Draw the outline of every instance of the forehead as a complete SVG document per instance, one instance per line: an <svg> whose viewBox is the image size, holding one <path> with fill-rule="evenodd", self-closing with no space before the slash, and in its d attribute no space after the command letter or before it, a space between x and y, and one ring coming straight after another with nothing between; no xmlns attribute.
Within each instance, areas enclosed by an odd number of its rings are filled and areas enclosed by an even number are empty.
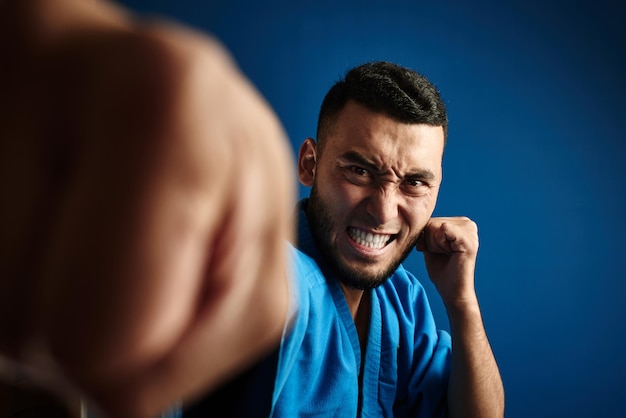
<svg viewBox="0 0 626 418"><path fill-rule="evenodd" d="M444 135L443 128L422 124L409 124L398 122L386 115L373 112L361 105L350 100L338 115L331 131L326 139L322 158L335 159L340 158L352 152L356 152L365 157L382 170L392 170L398 174L402 174L416 170L426 169L439 173L442 161L444 144Z"/></svg>

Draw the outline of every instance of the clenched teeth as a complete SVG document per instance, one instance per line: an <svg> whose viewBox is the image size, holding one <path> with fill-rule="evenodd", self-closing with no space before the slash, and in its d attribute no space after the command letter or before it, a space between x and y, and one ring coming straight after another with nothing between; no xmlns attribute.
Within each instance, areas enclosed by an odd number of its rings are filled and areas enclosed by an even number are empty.
<svg viewBox="0 0 626 418"><path fill-rule="evenodd" d="M352 239L360 245L365 246L370 248L379 249L384 247L389 241L392 235L384 234L375 234L358 229L354 228L348 228L348 233Z"/></svg>

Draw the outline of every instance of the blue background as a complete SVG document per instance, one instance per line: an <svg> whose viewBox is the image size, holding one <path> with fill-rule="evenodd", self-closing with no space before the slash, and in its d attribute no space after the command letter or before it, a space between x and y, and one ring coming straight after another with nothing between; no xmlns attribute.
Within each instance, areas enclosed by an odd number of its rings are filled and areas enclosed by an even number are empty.
<svg viewBox="0 0 626 418"><path fill-rule="evenodd" d="M626 117L625 12L616 2L601 0L592 2L482 1L477 2L369 1L182 1L123 0L119 2L142 14L164 16L216 35L230 50L240 66L274 108L283 123L296 152L303 138L315 135L317 112L325 91L350 67L371 60L387 59L413 68L429 77L440 89L449 109L450 133L444 164L444 178L436 215L466 215L478 222L481 240L476 284L487 330L505 383L508 418L549 417L622 417L626 385L625 278L626 203L625 196ZM409 257L405 265L424 279L439 326L449 328L441 301L427 279L419 253Z"/></svg>

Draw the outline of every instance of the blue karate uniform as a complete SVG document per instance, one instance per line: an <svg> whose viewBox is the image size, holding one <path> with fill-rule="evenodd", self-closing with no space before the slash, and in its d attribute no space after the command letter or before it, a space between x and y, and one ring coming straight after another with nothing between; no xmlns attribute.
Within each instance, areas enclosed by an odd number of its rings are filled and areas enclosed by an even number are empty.
<svg viewBox="0 0 626 418"><path fill-rule="evenodd" d="M306 417L311 416L336 417L444 417L446 410L446 396L451 354L451 339L447 332L437 330L424 289L416 278L400 266L384 284L372 290L370 323L366 351L362 357L357 330L337 279L325 268L311 235L305 214L301 211L298 226L298 248L291 247L294 272L294 289L296 305L280 346L271 413L273 417Z"/></svg>

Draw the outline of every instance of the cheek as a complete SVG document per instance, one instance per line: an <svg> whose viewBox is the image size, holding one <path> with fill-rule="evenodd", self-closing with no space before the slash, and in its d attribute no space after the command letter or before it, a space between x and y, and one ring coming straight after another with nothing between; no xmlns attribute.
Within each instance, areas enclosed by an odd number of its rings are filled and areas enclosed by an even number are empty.
<svg viewBox="0 0 626 418"><path fill-rule="evenodd" d="M355 186L355 185L345 181L343 182L329 182L322 186L324 190L324 199L336 210L345 214L351 211L365 200L366 195L362 187Z"/></svg>
<svg viewBox="0 0 626 418"><path fill-rule="evenodd" d="M422 211L428 212L428 218L432 213L436 205L439 189L439 187L431 187L425 195L420 198L419 206Z"/></svg>
<svg viewBox="0 0 626 418"><path fill-rule="evenodd" d="M353 185L343 188L344 197L343 195L342 209L344 214L352 220L355 218L367 217L369 212L368 207L368 203L371 199L370 191L365 187L358 187Z"/></svg>
<svg viewBox="0 0 626 418"><path fill-rule="evenodd" d="M407 221L410 225L411 229L421 229L428 221L434 212L436 201L436 195L432 195L426 196L408 202L405 213Z"/></svg>

